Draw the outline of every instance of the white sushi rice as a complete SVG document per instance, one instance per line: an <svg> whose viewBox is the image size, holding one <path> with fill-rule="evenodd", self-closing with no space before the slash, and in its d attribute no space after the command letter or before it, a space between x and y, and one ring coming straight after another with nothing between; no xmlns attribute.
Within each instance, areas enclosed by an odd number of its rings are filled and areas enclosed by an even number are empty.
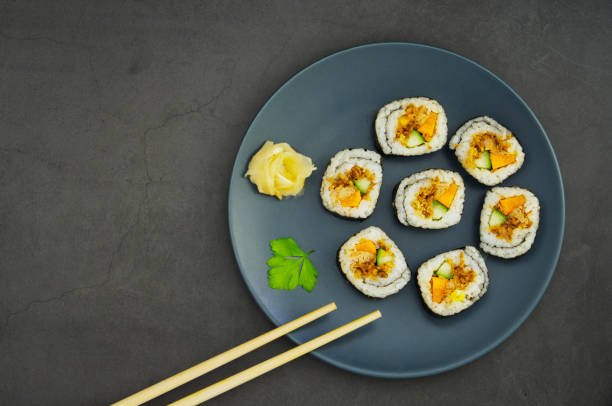
<svg viewBox="0 0 612 406"><path fill-rule="evenodd" d="M511 133L508 129L503 126L490 117L484 116L470 120L460 127L450 140L449 145L450 149L454 150L459 161L468 173L481 183L489 186L498 184L519 170L523 164L525 156L522 148L517 139L513 136L508 141L510 145L509 153L516 153L516 161L509 165L499 168L495 171L474 167L470 167L466 165L466 160L471 147L470 145L474 135L487 132L503 137Z"/></svg>
<svg viewBox="0 0 612 406"><path fill-rule="evenodd" d="M484 260L476 248L467 245L465 248L451 251L440 254L430 259L421 265L417 272L417 280L423 300L433 313L443 316L449 316L461 312L473 304L484 295L487 289L489 282L488 272ZM447 259L451 259L456 264L460 263L460 256L463 251L464 257L465 267L472 270L476 273L476 278L461 292L466 295L462 301L454 301L449 304L443 302L439 303L433 302L430 286L430 282L434 273Z"/></svg>
<svg viewBox="0 0 612 406"><path fill-rule="evenodd" d="M527 252L531 247L535 239L538 230L540 209L539 201L533 193L526 189L518 187L496 187L487 192L483 205L480 218L480 237L481 241L480 246L482 250L492 255L507 259L519 256ZM507 198L519 195L524 195L526 200L525 205L525 211L530 212L528 216L532 223L531 227L527 228L518 228L513 231L512 236L512 241L508 242L507 240L499 238L490 231L489 220L494 206L498 203L501 198Z"/></svg>
<svg viewBox="0 0 612 406"><path fill-rule="evenodd" d="M376 298L383 298L398 292L401 289L410 281L411 274L404 257L402 253L394 242L378 227L372 226L361 231L347 240L342 246L338 253L338 261L342 271L350 283L354 285L359 291L368 296ZM394 257L394 266L386 278L379 278L375 279L365 278L356 278L352 266L354 260L352 255L355 245L359 243L362 238L374 241L384 241L386 245L390 247L391 252Z"/></svg>
<svg viewBox="0 0 612 406"><path fill-rule="evenodd" d="M363 149L346 149L339 152L333 156L323 176L320 193L324 207L330 211L346 217L355 218L366 218L372 214L375 208L380 192L383 176L381 161L381 156L376 152ZM331 183L330 180L343 173L350 171L353 166L358 166L367 169L375 176L375 180L369 192L369 200L362 199L358 207L344 207L333 197L330 188Z"/></svg>
<svg viewBox="0 0 612 406"><path fill-rule="evenodd" d="M447 139L447 118L444 109L436 100L424 97L416 97L412 98L406 98L391 102L381 108L378 113L375 122L375 128L377 139L383 153L390 155L397 155L408 156L421 155L433 152L443 147ZM395 139L395 134L398 124L398 119L405 113L406 107L411 104L417 107L421 106L425 106L429 111L438 113L436 125L434 134L431 140L422 145L410 148L402 145L400 141Z"/></svg>
<svg viewBox="0 0 612 406"><path fill-rule="evenodd" d="M403 179L399 184L396 191L394 202L397 218L404 225L432 229L446 228L459 223L462 214L465 195L465 187L461 176L457 173L452 171L439 169L430 169L412 175ZM457 183L458 189L450 208L440 220L427 219L418 214L412 206L412 202L421 188L428 186L434 177L438 177L441 182L450 184L453 182Z"/></svg>

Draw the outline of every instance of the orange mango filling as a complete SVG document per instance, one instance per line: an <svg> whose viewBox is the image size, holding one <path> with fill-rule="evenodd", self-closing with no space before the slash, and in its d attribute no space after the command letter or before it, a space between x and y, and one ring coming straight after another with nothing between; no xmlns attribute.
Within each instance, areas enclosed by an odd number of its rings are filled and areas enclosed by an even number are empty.
<svg viewBox="0 0 612 406"><path fill-rule="evenodd" d="M400 141L405 146L412 130L417 130L428 143L431 140L435 132L438 113L431 112L424 106L416 106L411 104L406 107L406 113L399 117L396 132L395 139Z"/></svg>
<svg viewBox="0 0 612 406"><path fill-rule="evenodd" d="M437 119L438 114L432 111L427 117L424 123L417 128L417 129L423 136L426 141L430 141L433 137L435 130Z"/></svg>
<svg viewBox="0 0 612 406"><path fill-rule="evenodd" d="M437 303L441 303L445 295L446 291L446 286L448 281L446 278L434 276L431 280L431 284L432 300Z"/></svg>
<svg viewBox="0 0 612 406"><path fill-rule="evenodd" d="M373 255L376 255L376 250L377 250L376 246L373 241L366 239L361 239L359 243L354 246L355 250L369 253Z"/></svg>
<svg viewBox="0 0 612 406"><path fill-rule="evenodd" d="M506 221L499 225L490 227L491 232L498 238L511 242L514 230L521 228L529 228L533 224L529 217L530 212L527 212L525 206L526 199L523 194L507 198L503 198L492 208L501 212L506 216Z"/></svg>
<svg viewBox="0 0 612 406"><path fill-rule="evenodd" d="M359 279L364 278L375 280L379 278L386 278L394 266L394 261L387 262L381 265L377 265L376 258L377 249L382 249L388 252L392 252L389 246L384 241L380 240L376 242L363 238L354 246L351 255L353 260L352 267L355 277Z"/></svg>
<svg viewBox="0 0 612 406"><path fill-rule="evenodd" d="M491 152L490 154L491 166L493 171L500 168L511 164L516 161L516 155L508 153L495 153Z"/></svg>
<svg viewBox="0 0 612 406"><path fill-rule="evenodd" d="M436 200L447 208L450 208L454 199L455 196L458 190L458 187L454 181L453 183L446 188L442 193L437 196L435 200Z"/></svg>
<svg viewBox="0 0 612 406"><path fill-rule="evenodd" d="M361 201L361 194L357 188L353 187L345 187L338 192L338 199L343 207L358 207Z"/></svg>
<svg viewBox="0 0 612 406"><path fill-rule="evenodd" d="M525 204L526 200L525 195L518 195L514 196L500 199L499 203L500 207L500 211L505 215L507 215L513 210Z"/></svg>
<svg viewBox="0 0 612 406"><path fill-rule="evenodd" d="M415 198L411 203L411 205L415 210L415 212L426 218L430 218L433 214L433 201L436 200L449 209L458 190L458 186L454 182L446 187L440 184L440 178L434 177L428 186L421 187Z"/></svg>
<svg viewBox="0 0 612 406"><path fill-rule="evenodd" d="M453 278L447 279L443 277L433 276L431 280L431 286L432 300L437 303L451 303L453 300L452 294L458 290L464 290L476 277L476 273L472 270L467 268L465 264L465 258L463 252L460 255L460 264L454 264L452 260L447 259L447 262L451 265Z"/></svg>
<svg viewBox="0 0 612 406"><path fill-rule="evenodd" d="M477 167L474 161L479 158L481 153L485 151L489 151L491 163L491 170L494 171L500 168L511 164L516 161L516 153L510 153L508 152L511 146L508 140L512 139L512 135L508 134L504 137L488 132L476 134L472 137L472 139L466 163L469 167Z"/></svg>
<svg viewBox="0 0 612 406"><path fill-rule="evenodd" d="M339 202L342 207L354 208L359 206L362 200L369 200L369 194L372 189L371 185L367 193L363 194L356 188L353 182L358 179L366 178L374 185L375 177L368 169L357 166L353 166L350 170L345 173L338 175L334 178L327 179L330 183L329 190L333 192L334 198Z"/></svg>

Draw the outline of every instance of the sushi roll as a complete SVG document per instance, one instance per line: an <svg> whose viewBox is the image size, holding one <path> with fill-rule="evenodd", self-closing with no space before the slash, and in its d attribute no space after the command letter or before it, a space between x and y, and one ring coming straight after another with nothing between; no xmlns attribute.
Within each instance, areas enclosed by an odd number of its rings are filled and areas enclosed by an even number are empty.
<svg viewBox="0 0 612 406"><path fill-rule="evenodd" d="M450 148L454 150L459 161L468 173L481 183L488 185L495 185L500 183L520 169L524 161L525 155L521 146L509 130L491 118L484 116L470 120L460 127L450 141Z"/></svg>
<svg viewBox="0 0 612 406"><path fill-rule="evenodd" d="M435 100L424 97L414 97L393 101L384 106L379 110L375 122L375 130L378 142L383 153L389 155L395 155L410 156L431 153L443 147L447 139L447 118L443 107Z"/></svg>
<svg viewBox="0 0 612 406"><path fill-rule="evenodd" d="M485 294L489 283L488 272L484 260L476 248L467 245L464 249L458 249L440 254L430 259L421 265L417 272L417 280L423 300L432 312L442 316L449 316L460 312L471 306Z"/></svg>
<svg viewBox="0 0 612 406"><path fill-rule="evenodd" d="M489 254L504 258L512 258L522 255L530 249L535 239L539 223L540 206L537 197L526 189L515 187L495 187L486 193L480 219L480 229L481 249Z"/></svg>
<svg viewBox="0 0 612 406"><path fill-rule="evenodd" d="M406 285L410 279L411 274L402 253L396 245L380 228L372 226L361 231L347 240L338 251L338 262L341 270L351 284L362 293L368 296L376 298L383 298L396 293Z"/></svg>
<svg viewBox="0 0 612 406"><path fill-rule="evenodd" d="M358 219L366 218L373 213L380 191L383 174L380 155L375 152L363 149L347 149L339 152L333 156L323 176L320 193L323 205L328 210L341 216Z"/></svg>
<svg viewBox="0 0 612 406"><path fill-rule="evenodd" d="M462 178L458 173L447 170L437 169L430 169L412 175L402 180L397 187L394 202L397 218L404 225L432 229L446 228L456 224L460 221L464 203L465 189Z"/></svg>

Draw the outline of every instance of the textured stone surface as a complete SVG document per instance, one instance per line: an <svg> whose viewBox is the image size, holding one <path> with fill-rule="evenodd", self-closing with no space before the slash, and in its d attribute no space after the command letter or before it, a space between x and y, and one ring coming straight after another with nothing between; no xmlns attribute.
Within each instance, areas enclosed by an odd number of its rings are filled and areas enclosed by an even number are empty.
<svg viewBox="0 0 612 406"><path fill-rule="evenodd" d="M497 349L465 367L436 376L411 380L383 380L354 375L307 357L214 400L211 404L401 404L612 404L612 318L606 313L612 294L611 253L607 234L612 220L608 204L612 196L612 182L595 180L594 174L610 175L612 91L612 6L609 0L577 3L566 1L483 2L459 1L324 2L307 4L291 1L244 2L73 2L0 1L0 398L3 405L105 405L272 327L245 288L233 258L227 227L227 189L233 158L248 124L268 97L290 76L323 56L358 44L386 41L422 42L454 51L483 64L508 82L531 106L548 132L562 167L567 199L567 232L557 271L541 303L521 328ZM288 341L280 340L151 403L164 404L292 346Z"/></svg>

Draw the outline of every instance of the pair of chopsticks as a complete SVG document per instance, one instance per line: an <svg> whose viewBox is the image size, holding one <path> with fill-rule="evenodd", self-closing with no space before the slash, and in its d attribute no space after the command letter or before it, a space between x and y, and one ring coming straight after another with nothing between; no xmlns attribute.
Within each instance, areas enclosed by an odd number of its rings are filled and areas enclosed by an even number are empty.
<svg viewBox="0 0 612 406"><path fill-rule="evenodd" d="M337 309L336 304L333 302L222 353L172 376L115 403L110 406L133 406L140 405L235 359L268 343ZM381 317L381 313L377 310L311 340L294 348L253 366L243 371L174 402L170 406L180 406L197 405L268 372L316 349L349 333Z"/></svg>

